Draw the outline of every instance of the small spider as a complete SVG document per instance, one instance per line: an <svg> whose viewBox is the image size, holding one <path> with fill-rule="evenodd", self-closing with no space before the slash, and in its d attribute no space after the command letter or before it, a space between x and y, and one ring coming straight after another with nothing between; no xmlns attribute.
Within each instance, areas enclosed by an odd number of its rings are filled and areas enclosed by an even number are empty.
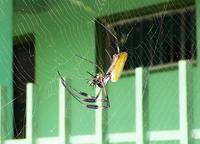
<svg viewBox="0 0 200 144"><path fill-rule="evenodd" d="M105 87L108 81L115 82L118 80L123 70L125 62L126 62L128 55L128 53L126 52L120 52L119 49L119 43L117 38L109 31L115 39L116 41L116 45L118 52L118 53L113 55L111 64L106 73L104 73L102 69L99 66L95 64L96 66L101 72L94 75L89 72L87 73L89 74L93 77L92 78L89 82L89 85L93 87L97 87L100 89L99 90L96 95L97 96L92 96L86 93L75 89L65 81L59 72L58 73L58 74L60 77L63 85L72 96L80 103L88 108L93 109L109 109L110 107L110 103L109 98L106 92ZM87 61L90 63L94 64L93 62L82 57L78 56L78 57ZM105 97L106 98L99 98L100 95L103 90ZM132 28L126 36L128 37L128 36L132 30ZM96 104L96 102L101 102L101 105ZM83 96L84 98L81 97Z"/></svg>

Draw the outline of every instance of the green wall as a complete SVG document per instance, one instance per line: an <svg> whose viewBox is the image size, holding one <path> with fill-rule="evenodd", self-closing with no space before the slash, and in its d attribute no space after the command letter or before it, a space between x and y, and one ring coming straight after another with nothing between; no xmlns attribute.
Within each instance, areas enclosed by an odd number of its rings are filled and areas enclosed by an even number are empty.
<svg viewBox="0 0 200 144"><path fill-rule="evenodd" d="M38 117L37 136L56 136L58 132L58 80L57 69L68 79L70 79L71 84L79 90L86 91L90 93L95 93L86 84L85 78L88 78L87 71L95 71L95 67L75 57L75 54L80 55L89 59L95 61L95 26L92 20L97 17L111 14L132 9L136 9L164 2L168 2L168 0L120 0L98 1L103 3L102 5L95 2L85 0L78 4L77 1L64 1L59 5L50 5L49 10L42 11L38 12L33 9L31 12L14 12L14 35L16 36L31 32L34 32L36 43L36 79L37 91L35 95L37 102L37 109L35 114ZM153 130L172 129L178 129L178 72L176 68L165 72L151 72L149 78L149 98L149 129ZM132 110L130 115L120 115L129 108L134 107L135 103L129 103L130 100L135 100L130 96L134 91L134 82L135 80L134 75L130 77L122 77L118 83L110 84L108 88L112 106L111 110L108 113L108 132L117 132L134 131L136 127L130 127L132 124L122 127L118 127L118 124L123 123L127 123L129 120L134 122L134 110ZM94 111L86 109L81 106L72 98L71 121L71 131L72 135L83 134L89 134L94 133L95 129L95 115ZM199 81L195 80L192 84L194 89L194 109L195 115L199 115L197 108L199 109L198 101L200 100L198 93L199 93ZM199 77L199 67L195 66L193 73L193 77ZM194 127L196 128L200 126L199 122L200 120L198 116L193 119L195 123ZM166 118L165 124L159 123L157 124L159 117ZM196 3L198 16L200 5ZM198 25L197 28L197 32L198 38L200 31ZM162 107L160 101L165 101ZM127 93L122 93L124 88ZM130 88L133 91L127 92ZM200 45L200 41L198 39L198 45ZM120 93L117 92L118 89Z"/></svg>
<svg viewBox="0 0 200 144"><path fill-rule="evenodd" d="M198 128L196 127L200 128L200 116L199 118L200 113L199 108L200 110L200 106L198 102L200 101L200 88L199 90L200 84L199 76L200 72L200 68L198 64L197 65L197 66L193 72L193 80L192 78L193 82L192 84L193 88L193 104L194 116L194 120L193 118L194 123L193 128ZM199 39L200 35L200 4L198 0L196 0L196 19L197 17L196 24L197 27L196 28L197 44L197 63L199 63L200 61L200 37Z"/></svg>
<svg viewBox="0 0 200 144"><path fill-rule="evenodd" d="M12 95L13 91L12 86L12 29L13 31L12 22L13 11L12 4L12 0L1 0L0 3L0 85L2 85L6 87L7 93L7 106L2 108L7 108L7 128L8 130L7 137L12 137L12 132L13 134L12 127L13 129L12 118L12 99L13 101Z"/></svg>

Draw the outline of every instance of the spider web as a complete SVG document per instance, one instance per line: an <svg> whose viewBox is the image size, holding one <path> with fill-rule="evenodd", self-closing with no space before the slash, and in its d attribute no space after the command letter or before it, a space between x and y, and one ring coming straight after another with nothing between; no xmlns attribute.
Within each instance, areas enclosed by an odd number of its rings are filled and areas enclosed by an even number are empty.
<svg viewBox="0 0 200 144"><path fill-rule="evenodd" d="M149 130L177 129L179 125L178 118L178 75L177 68L174 68L180 58L173 58L176 60L168 61L168 54L159 50L163 46L159 43L163 38L163 33L166 33L162 27L167 27L170 25L163 22L168 15L169 8L176 9L181 9L182 5L192 5L184 1L178 2L169 1L158 2L158 4L147 2L126 0L122 1L110 0L111 1L101 0L92 1L82 0L14 0L13 31L15 39L26 42L34 39L34 45L35 49L34 54L29 50L27 53L30 67L34 67L35 72L33 78L27 73L27 69L23 68L20 63L13 65L17 70L21 76L15 78L19 78L22 85L26 85L26 81L33 81L36 85L36 90L34 91L35 109L34 116L38 118L34 125L37 127L37 137L43 137L56 136L58 132L58 81L59 77L56 71L59 71L70 83L75 89L95 95L95 90L89 86L87 82L92 78L86 72L96 74L96 66L76 56L77 55L97 63L106 70L110 64L109 57L117 52L112 34L117 37L120 43L121 51L128 51L129 58L121 78L117 83L109 83L107 88L111 103L111 107L107 114L103 128L108 133L116 133L131 132L135 131L135 76L134 72L136 67L143 66L152 70L149 75L149 81L144 84L149 87L149 102L147 106L147 113L149 117ZM75 99L72 98L66 102L71 112L68 116L71 119L70 126L71 135L86 135L95 133L95 111L81 106ZM157 5L161 5L159 11L161 14L157 20L143 29L146 37L139 39L140 31L140 18L150 14L152 15L157 12ZM21 119L23 126L21 130L17 128L16 137L24 137L25 117ZM18 97L8 102L4 109L17 100L23 104L25 99L24 97L19 95ZM175 37L170 43L166 40L164 44L176 46L177 43L181 45L181 40ZM194 64L196 58L194 50L186 50L186 57L189 55ZM12 125L12 119L10 122L7 137L11 138L13 134ZM21 42L20 46L24 49L31 46ZM137 19L136 21L124 23L132 17ZM173 19L173 23L179 23L183 20L181 19ZM193 16L189 10L185 10L187 16ZM183 39L190 41L190 35L186 35ZM175 52L182 59L177 50L171 52L173 57ZM152 17L156 20L156 16L151 16L147 20L152 21ZM190 28L195 29L195 26L186 27L186 31ZM33 56L35 59L35 64L30 60ZM25 111L25 107L21 107L21 111ZM19 92L24 95L24 89ZM15 128L16 118L14 118L14 126ZM167 56L161 58L162 54ZM16 57L16 62L20 59ZM156 122L157 118L161 122ZM10 115L9 119L13 118ZM142 48L142 55L140 53ZM126 35L130 32L129 36Z"/></svg>

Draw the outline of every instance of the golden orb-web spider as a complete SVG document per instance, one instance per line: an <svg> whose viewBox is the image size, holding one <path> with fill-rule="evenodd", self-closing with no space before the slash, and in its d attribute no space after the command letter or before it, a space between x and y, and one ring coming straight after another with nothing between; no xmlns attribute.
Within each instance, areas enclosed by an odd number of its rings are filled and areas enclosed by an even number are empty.
<svg viewBox="0 0 200 144"><path fill-rule="evenodd" d="M93 109L109 109L110 107L110 101L106 91L105 87L108 81L111 80L111 82L116 82L119 78L122 72L126 61L128 57L128 53L126 52L120 52L119 47L119 43L117 37L108 30L115 39L115 43L117 48L118 53L113 55L112 61L111 64L106 73L103 72L99 66L95 64L96 66L101 72L94 75L89 72L88 72L92 77L93 78L89 81L89 85L93 87L98 87L100 88L96 96L92 96L86 93L75 89L65 81L59 72L58 73L58 74L60 77L63 85L72 96L80 103L88 108ZM100 99L99 97L102 91L103 90L105 97ZM82 57L78 56L78 57L87 61L90 63L94 64L93 62ZM132 30L132 28L126 36L126 40ZM101 105L96 104L96 102L101 102ZM104 26L103 27L107 30ZM83 96L84 98L81 97Z"/></svg>

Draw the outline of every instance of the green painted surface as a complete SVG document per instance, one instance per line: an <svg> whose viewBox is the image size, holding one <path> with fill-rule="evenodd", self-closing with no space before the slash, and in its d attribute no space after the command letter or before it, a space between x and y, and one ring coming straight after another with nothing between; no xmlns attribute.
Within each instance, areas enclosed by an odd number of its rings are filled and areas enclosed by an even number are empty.
<svg viewBox="0 0 200 144"><path fill-rule="evenodd" d="M169 1L167 0L148 0L142 1L138 0L132 1L134 0L112 0L108 1L103 1L101 11L93 1L82 1L81 7L77 5L76 1L72 2L66 1L60 5L56 5L47 10L42 12L32 11L28 13L22 12L20 13L16 12L14 16L14 35L21 35L30 32L34 32L36 40L36 93L37 109L35 114L38 118L37 134L39 137L46 136L54 136L58 134L58 80L57 69L72 83L70 84L78 90L85 91L91 94L95 93L88 85L85 79L89 77L86 72L88 71L95 72L95 67L88 63L75 57L75 54L80 55L89 59L95 61L95 27L91 19L101 16L108 15L127 10L140 8L151 5ZM178 70L169 70L164 72L162 71L152 72L149 77L149 130L177 129L179 124L178 113ZM120 132L135 131L135 108L134 97L135 79L132 77L123 77L116 83L110 83L108 89L111 102L111 108L108 113L108 132ZM71 131L72 135L85 134L93 134L95 131L95 115L94 111L85 108L72 98L71 121ZM199 75L199 67L195 67L193 76L195 80L193 83L194 87L194 118L195 128L200 127L199 120L199 107L198 103L199 99L199 88L200 83L197 79ZM197 36L199 37L200 31L200 27L197 25ZM200 40L197 38L197 48L200 44ZM200 7L198 3L198 16Z"/></svg>
<svg viewBox="0 0 200 144"><path fill-rule="evenodd" d="M72 98L71 117L71 128L72 126L71 133L72 135L85 134L93 134L95 131L95 111L91 109L88 109L80 104L79 102ZM82 82L76 81L78 82L74 84L74 88L75 87L79 90L84 91L91 95L94 95L94 91L93 93L92 90L88 89L88 86L85 80L81 79ZM81 74L85 75L83 73ZM86 71L82 71L84 72Z"/></svg>
<svg viewBox="0 0 200 144"><path fill-rule="evenodd" d="M7 130L6 125L6 88L2 86L0 86L0 144L3 144L5 139L6 139L6 134Z"/></svg>
<svg viewBox="0 0 200 144"><path fill-rule="evenodd" d="M128 77L125 77L121 78L118 82L114 83L110 83L108 89L109 93L108 94L110 98L111 104L111 108L108 112L108 123L107 121L108 131L109 133L130 132L136 131L135 130L136 125L135 120L135 78L132 76Z"/></svg>
<svg viewBox="0 0 200 144"><path fill-rule="evenodd" d="M178 70L172 70L168 71L160 71L153 73L153 72L149 74L149 125L149 129L152 130L159 130L178 129L179 127L179 110L178 85Z"/></svg>
<svg viewBox="0 0 200 144"><path fill-rule="evenodd" d="M200 142L200 140L193 140L193 144L199 144Z"/></svg>
<svg viewBox="0 0 200 144"><path fill-rule="evenodd" d="M199 112L200 106L199 102L200 100L200 91L199 86L200 88L200 81L199 79L200 69L198 65L194 68L192 79L193 92L192 90L193 96L193 111L194 109L193 113L194 117L193 118L193 126L191 127L196 128L200 128L200 110ZM200 37L199 39L200 35L200 4L198 0L196 0L196 26L197 24L196 28L197 44L197 54L198 52L197 56L198 64L200 61Z"/></svg>
<svg viewBox="0 0 200 144"><path fill-rule="evenodd" d="M0 85L2 85L6 87L7 91L7 103L8 103L6 107L7 111L7 130L8 128L7 138L11 138L13 134L12 114L12 102L11 104L12 99L12 95L13 91L12 86L12 18L13 14L12 9L12 0L1 0L0 3Z"/></svg>
<svg viewBox="0 0 200 144"><path fill-rule="evenodd" d="M83 56L94 61L95 57L94 56L95 47L94 38L94 29L90 29L92 25L85 25L86 21L82 24L76 24L73 26L69 23L63 21L63 25L57 25L61 21L51 13L42 13L37 15L25 14L24 15L16 13L15 17L15 35L20 35L24 33L30 32L34 32L36 39L36 86L37 92L36 96L37 102L37 109L35 115L37 115L37 119L38 125L37 131L38 136L53 136L57 135L58 131L58 80L57 69L63 74L63 76L72 81L72 86L79 90L85 91L89 93L94 94L90 89L85 79L89 77L86 71L94 72L94 66L87 63L76 57L75 54ZM72 109L71 114L72 118L71 125L72 123L71 130L72 134L84 134L94 133L94 111L89 110L83 107L72 98ZM88 33L85 38L82 37L84 33ZM18 29L23 27L25 29ZM36 21L40 19L42 21ZM84 50L85 54L82 54ZM56 22L54 21L59 20Z"/></svg>

